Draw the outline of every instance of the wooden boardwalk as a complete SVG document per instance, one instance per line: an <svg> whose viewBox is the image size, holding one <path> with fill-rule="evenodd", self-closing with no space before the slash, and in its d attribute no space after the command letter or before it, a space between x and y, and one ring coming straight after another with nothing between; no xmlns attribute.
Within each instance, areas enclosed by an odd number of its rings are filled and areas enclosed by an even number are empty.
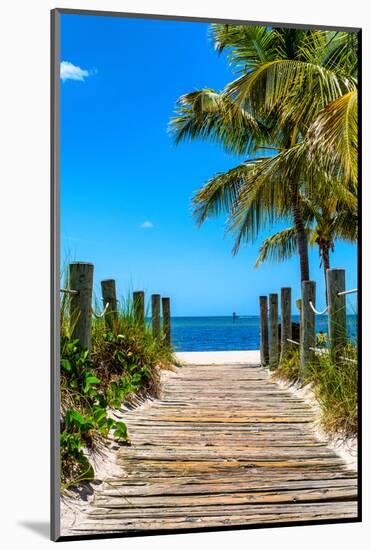
<svg viewBox="0 0 371 550"><path fill-rule="evenodd" d="M91 504L76 526L75 534L213 527L283 522L353 518L357 516L357 475L345 467L341 459L324 444L317 440L313 432L313 413L308 405L270 380L267 371L258 365L227 364L223 365L189 365L165 374L161 399L149 402L124 414L133 446L118 448L117 459L123 474L107 480L97 487Z"/></svg>

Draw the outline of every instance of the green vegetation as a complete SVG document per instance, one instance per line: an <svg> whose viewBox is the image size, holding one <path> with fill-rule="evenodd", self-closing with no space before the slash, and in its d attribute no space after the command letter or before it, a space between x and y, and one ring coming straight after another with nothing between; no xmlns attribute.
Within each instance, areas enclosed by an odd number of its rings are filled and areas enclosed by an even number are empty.
<svg viewBox="0 0 371 550"><path fill-rule="evenodd" d="M326 284L326 272L330 267L330 252L334 251L335 240L341 240L356 244L358 237L358 220L356 208L357 202L355 194L350 208L350 196L349 194L344 204L341 196L329 199L323 198L320 206L303 199L303 215L309 246L318 248L320 259L324 274L325 286ZM295 226L283 230L265 239L261 246L259 256L256 262L256 268L263 262L268 260L281 261L287 260L297 253L297 243Z"/></svg>
<svg viewBox="0 0 371 550"><path fill-rule="evenodd" d="M146 325L135 323L131 303L127 302L126 306L121 308L111 330L106 329L104 320L100 318L93 319L91 353L80 348L78 341L71 338L71 323L68 315L69 305L68 295L63 297L61 311L61 473L62 491L82 481L93 480L94 470L88 455L99 448L105 438L110 434L121 444L130 444L125 422L117 421L111 415L109 411L122 408L123 404L133 403L149 395L155 395L159 389L159 369L174 363L171 350L162 339L157 340L153 338L150 330Z"/></svg>
<svg viewBox="0 0 371 550"><path fill-rule="evenodd" d="M170 127L177 143L186 139L206 139L218 143L228 151L249 157L237 167L213 177L194 196L194 212L199 225L208 218L224 214L228 217L227 231L236 236L234 251L238 252L241 242L254 240L263 229L278 221L284 221L293 227L288 237L295 236L295 247L290 250L299 254L301 280L309 280L307 204L315 207L319 240L324 237L322 249L324 260L338 233L322 220L332 220L345 209L355 216L357 199L357 35L352 33L264 27L259 26L211 25L211 38L218 52L227 51L231 70L238 76L220 92L207 88L191 92L179 98L175 115L171 121Z"/></svg>
<svg viewBox="0 0 371 550"><path fill-rule="evenodd" d="M324 347L324 352L316 354L313 363L309 365L303 378L300 367L299 349L293 349L288 357L282 361L272 376L292 383L300 383L300 385L311 384L315 397L319 404L321 411L321 423L324 430L337 438L348 438L357 436L357 402L358 394L357 383L358 377L357 348L349 342L342 351L341 356L334 362Z"/></svg>
<svg viewBox="0 0 371 550"><path fill-rule="evenodd" d="M287 228L263 242L257 263L270 259L285 259L297 253L300 259L300 279L310 280L308 245L318 245L324 269L330 267L330 254L337 238L354 242L357 238L357 186L358 182L357 137L358 98L357 91L357 35L353 33L236 25L211 25L211 38L218 52L227 51L230 65L237 77L220 91L205 88L180 96L170 127L177 143L187 139L205 139L218 143L228 152L243 156L243 162L227 172L215 175L196 192L193 201L194 214L199 225L211 217L223 214L228 218L227 231L235 236L234 252L238 251L242 242L250 242L277 221L287 223ZM131 302L121 308L111 328L107 328L103 319L93 319L91 354L80 348L77 341L71 338L71 320L68 316L68 295L62 300L61 339L61 456L62 488L93 478L94 472L89 456L110 433L121 444L130 444L126 426L112 417L110 411L157 393L159 383L159 369L174 362L171 350L162 339L156 341L145 324L135 322ZM357 349L349 343L335 363L327 353L318 354L301 380L299 353L294 350L279 366L274 375L293 382L312 383L315 395L321 407L323 427L338 436L351 436L357 433Z"/></svg>
<svg viewBox="0 0 371 550"><path fill-rule="evenodd" d="M243 156L244 162L224 173L216 174L197 191L193 199L194 215L199 226L208 218L224 215L227 219L227 232L235 236L234 253L238 253L241 243L255 241L261 231L265 231L278 222L287 224L283 230L265 239L262 244L256 266L267 260L282 261L299 254L301 282L310 280L308 246L317 246L324 272L330 267L330 255L338 239L356 243L358 236L357 202L358 198L358 150L357 33L253 26L213 24L209 35L217 51L227 53L229 65L237 77L220 91L206 88L187 93L178 99L175 114L170 122L170 130L177 144L186 140L202 139L217 143L230 153ZM355 435L357 423L357 365L354 360L358 350L349 343L334 363L326 352L318 356L307 371L305 383L311 382L322 411L324 427L339 435ZM295 350L280 365L274 375L295 382L301 378L299 355ZM341 358L348 355L353 362Z"/></svg>

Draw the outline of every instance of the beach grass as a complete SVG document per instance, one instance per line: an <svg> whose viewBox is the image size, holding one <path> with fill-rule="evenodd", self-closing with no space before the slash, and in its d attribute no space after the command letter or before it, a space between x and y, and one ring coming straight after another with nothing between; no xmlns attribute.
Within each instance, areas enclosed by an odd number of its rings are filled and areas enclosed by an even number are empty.
<svg viewBox="0 0 371 550"><path fill-rule="evenodd" d="M112 412L128 405L132 406L150 396L157 396L159 389L161 369L176 363L171 347L167 345L163 337L154 339L149 324L136 322L133 311L133 303L129 296L119 304L116 319L108 329L104 317L92 317L92 344L90 353L79 346L78 341L72 338L73 321L69 315L69 297L66 293L61 299L61 487L64 491L82 482L94 479L94 469L89 456L102 445L105 437L112 436L121 444L130 444L130 436L123 421L118 421ZM97 299L94 310L98 310Z"/></svg>
<svg viewBox="0 0 371 550"><path fill-rule="evenodd" d="M357 435L358 401L358 371L357 348L353 343L349 342L342 351L341 355L334 361L329 354L324 354L318 355L308 369L308 380L313 383L313 390L322 412L321 420L324 430L329 433L341 438L355 437Z"/></svg>
<svg viewBox="0 0 371 550"><path fill-rule="evenodd" d="M358 413L357 405L358 397L358 373L357 346L349 341L339 354L335 361L328 352L315 354L313 361L308 366L303 374L300 364L300 354L297 348L293 349L287 357L281 361L279 367L273 372L273 377L294 384L304 385L310 384L315 398L321 410L320 420L323 430L331 436L340 439L346 439L356 437L358 427L357 423Z"/></svg>

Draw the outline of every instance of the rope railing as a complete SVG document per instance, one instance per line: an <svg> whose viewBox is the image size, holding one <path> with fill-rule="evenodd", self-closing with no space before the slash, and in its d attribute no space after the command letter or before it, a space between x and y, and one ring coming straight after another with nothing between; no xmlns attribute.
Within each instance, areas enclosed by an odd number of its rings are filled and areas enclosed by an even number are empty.
<svg viewBox="0 0 371 550"><path fill-rule="evenodd" d="M317 315L321 315L325 314L328 310L328 306L323 310L322 311L318 311L313 304L312 301L309 301L309 304L313 312Z"/></svg>
<svg viewBox="0 0 371 550"><path fill-rule="evenodd" d="M317 353L323 353L321 354L328 353L328 350L323 348L316 348L310 347L309 349ZM358 364L358 361L344 356L339 356L339 358L345 361L352 362L350 363ZM300 343L294 340L287 338L286 341L295 345L300 346Z"/></svg>
<svg viewBox="0 0 371 550"><path fill-rule="evenodd" d="M311 301L309 301L309 305L313 312L317 315L323 315L328 312L328 306L327 306L321 311L317 310L313 304L313 302ZM351 294L358 292L358 289L349 289L351 290L342 291L337 293L338 296L346 295Z"/></svg>
<svg viewBox="0 0 371 550"><path fill-rule="evenodd" d="M343 356L339 356L339 358L345 361L346 361L350 362L354 364L358 364L358 361L350 358L348 357Z"/></svg>
<svg viewBox="0 0 371 550"><path fill-rule="evenodd" d="M309 304L313 312L317 315L322 315L328 312L328 306L325 307L322 311L318 311L313 304L312 301L309 301ZM351 294L358 292L358 289L351 289L351 290L339 292L336 294L339 296Z"/></svg>
<svg viewBox="0 0 371 550"><path fill-rule="evenodd" d="M310 347L309 349L316 352L322 353L328 350L324 350L320 348L316 348ZM286 341L298 346L300 346L300 342L298 342L294 340L287 338Z"/></svg>
<svg viewBox="0 0 371 550"><path fill-rule="evenodd" d="M294 349L300 352L301 378L305 378L306 369L310 367L315 356L319 359L320 354L329 355L329 359L334 365L357 364L357 341L354 340L353 323L349 323L346 304L346 296L357 293L359 288L346 288L345 270L341 268L326 269L326 302L316 307L316 282L312 280L304 280L301 284L301 297L295 301L300 313L298 323L294 318L292 310L291 287L284 287L280 288L280 316L278 309L278 293L271 293L265 296L259 296L260 326L260 343L261 365L276 369L286 357L288 351ZM326 342L317 337L316 331L326 332ZM327 323L327 331L323 326ZM347 347L348 342L352 347Z"/></svg>
<svg viewBox="0 0 371 550"><path fill-rule="evenodd" d="M79 293L79 291L75 290L68 289L62 288L61 287L60 292L71 295L78 295Z"/></svg>
<svg viewBox="0 0 371 550"><path fill-rule="evenodd" d="M99 314L92 308L91 309L93 315L97 318L103 318L106 313L108 309L110 304L107 302L105 305L103 312ZM79 293L79 291L68 289L62 288L61 287L60 292L71 295L78 295Z"/></svg>
<svg viewBox="0 0 371 550"><path fill-rule="evenodd" d="M359 292L357 288L354 289L352 289L339 292L336 294L339 296L355 293Z"/></svg>
<svg viewBox="0 0 371 550"><path fill-rule="evenodd" d="M69 300L69 310L66 314L70 322L71 338L79 341L80 346L90 352L92 340L93 317L97 319L104 318L105 325L108 330L112 330L115 324L119 319L120 314L116 292L116 283L114 279L106 279L101 281L101 301L97 302L98 306L93 302L94 290L94 281L93 277L94 265L88 262L71 262L69 266L68 282L62 283L72 288L61 288L60 292L73 296L73 299ZM158 294L152 294L152 336L159 341L164 339L170 347L171 341L171 330L170 297L162 297ZM145 296L144 291L134 291L132 295L133 310L132 314L133 320L137 325L146 326L145 309ZM162 317L161 314L161 299L162 301ZM92 305L96 305L96 311Z"/></svg>
<svg viewBox="0 0 371 550"><path fill-rule="evenodd" d="M92 307L92 314L93 314L95 318L100 319L98 318L103 318L107 311L109 307L109 303L108 301L105 305L103 312L99 314L95 312L95 311Z"/></svg>
<svg viewBox="0 0 371 550"><path fill-rule="evenodd" d="M107 302L105 305L103 312L99 314L92 308L91 307L92 314L93 314L95 318L100 319L98 318L103 318L106 313L108 309L110 304ZM62 288L61 287L60 292L70 295L78 295L80 291L69 289Z"/></svg>
<svg viewBox="0 0 371 550"><path fill-rule="evenodd" d="M300 345L300 343L291 339L287 338L286 341L295 345L301 346Z"/></svg>

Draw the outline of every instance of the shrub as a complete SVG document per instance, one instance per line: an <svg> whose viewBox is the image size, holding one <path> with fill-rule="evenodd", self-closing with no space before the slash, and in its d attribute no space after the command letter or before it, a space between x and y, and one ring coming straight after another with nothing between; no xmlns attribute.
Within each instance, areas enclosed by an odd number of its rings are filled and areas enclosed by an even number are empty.
<svg viewBox="0 0 371 550"><path fill-rule="evenodd" d="M341 356L336 362L332 361L328 354L323 354L317 357L313 364L309 366L308 373L308 380L313 383L313 390L322 412L322 424L325 430L339 437L353 437L357 435L357 421L358 381L357 349L353 344L349 343L343 351Z"/></svg>
<svg viewBox="0 0 371 550"><path fill-rule="evenodd" d="M273 377L279 379L281 378L290 382L291 383L295 383L299 382L300 374L300 359L299 348L291 348L287 353L285 359L281 360L278 367L273 373Z"/></svg>
<svg viewBox="0 0 371 550"><path fill-rule="evenodd" d="M286 359L282 361L273 376L293 383L312 384L313 391L321 409L321 422L323 427L328 433L340 438L341 437L347 438L356 436L357 432L358 367L357 360L357 347L351 342L343 349L336 362L332 360L330 355L325 349L323 353L316 354L313 363L308 366L304 380L300 375L300 355L298 349L292 350Z"/></svg>
<svg viewBox="0 0 371 550"><path fill-rule="evenodd" d="M113 327L108 331L103 319L93 319L92 328L92 349L90 354L79 346L78 341L71 339L70 319L68 317L68 297L62 301L61 316L61 433L60 441L61 453L61 473L62 491L80 482L94 479L94 469L87 455L87 450L91 451L110 434L124 445L130 443L125 423L114 420L110 415L110 409L120 409L124 404L144 398L148 395L156 395L159 387L159 369L174 362L171 349L163 341L154 339L149 328L134 322L131 304L125 308L121 308Z"/></svg>

